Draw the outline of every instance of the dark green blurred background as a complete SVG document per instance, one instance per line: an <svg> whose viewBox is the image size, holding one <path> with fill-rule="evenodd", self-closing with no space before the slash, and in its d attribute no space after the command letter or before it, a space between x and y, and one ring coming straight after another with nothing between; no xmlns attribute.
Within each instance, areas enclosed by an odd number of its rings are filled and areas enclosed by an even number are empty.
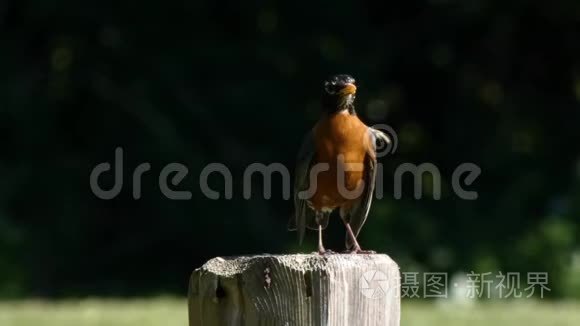
<svg viewBox="0 0 580 326"><path fill-rule="evenodd" d="M375 202L360 238L362 246L390 254L407 271L549 272L552 297L580 297L580 149L580 3L576 1L484 1L480 0L283 2L247 1L240 3L186 1L140 2L98 1L1 1L0 7L0 297L184 294L189 273L212 256L260 253L313 252L315 233L308 233L308 242L299 248L295 234L285 230L293 205L282 198L280 178L274 178L273 198L262 200L260 181L256 179L253 200L242 199L242 173L249 164L281 162L291 168L303 135L316 122L322 79L333 73L351 73L358 81L357 111L365 123L388 123L399 133L399 151L385 158L386 198ZM393 170L403 162L436 164L443 175L443 198L436 202L427 191L422 200L413 199L412 178L405 179L403 199L395 201L391 184ZM89 187L89 172L100 162L113 162L117 146L124 148L124 188L119 196L109 201L96 198ZM199 172L212 161L226 164L234 174L234 199L205 199L199 188ZM189 167L189 175L177 188L193 192L192 201L172 201L161 195L157 179L163 166L176 161ZM462 201L450 190L452 171L464 161L479 164L483 173L470 188L480 192L477 201ZM132 199L131 175L137 164L150 161L153 170L144 175L141 200ZM344 237L342 224L334 218L325 238L330 248L341 251ZM102 188L112 184L112 174L101 179ZM216 188L224 187L217 175L209 182Z"/></svg>

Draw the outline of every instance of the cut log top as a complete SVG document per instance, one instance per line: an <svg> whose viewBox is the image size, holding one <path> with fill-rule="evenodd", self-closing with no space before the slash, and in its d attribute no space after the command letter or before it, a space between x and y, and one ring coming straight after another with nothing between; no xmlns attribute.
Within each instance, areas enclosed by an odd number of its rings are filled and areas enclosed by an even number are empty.
<svg viewBox="0 0 580 326"><path fill-rule="evenodd" d="M378 263L381 264L392 265L398 268L396 264L388 255L382 254L331 254L321 255L315 253L311 254L273 255L268 254L245 256L223 257L217 257L212 259L207 262L198 270L212 273L226 277L242 273L256 264L266 264L268 263L282 266L299 271L304 271L325 270L335 268L339 266L346 268L360 266L360 264L374 266Z"/></svg>
<svg viewBox="0 0 580 326"><path fill-rule="evenodd" d="M328 254L323 256L316 254L264 255L214 258L193 272L190 280L189 299L189 318L191 326L198 325L208 326L223 325L344 325L362 326L367 325L384 325L395 326L399 325L400 311L400 281L398 265L388 256L383 254L362 255L358 254Z"/></svg>

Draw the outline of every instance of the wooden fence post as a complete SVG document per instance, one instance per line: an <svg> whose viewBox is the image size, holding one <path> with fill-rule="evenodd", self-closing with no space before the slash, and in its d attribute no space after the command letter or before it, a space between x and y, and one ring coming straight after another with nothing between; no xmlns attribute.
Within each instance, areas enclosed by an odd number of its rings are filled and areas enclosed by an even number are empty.
<svg viewBox="0 0 580 326"><path fill-rule="evenodd" d="M329 254L322 256L315 254L297 254L295 255L267 255L214 258L192 273L190 280L188 305L190 326L256 326L260 325L285 326L400 326L400 277L398 265L388 256L381 254L364 255L358 254Z"/></svg>

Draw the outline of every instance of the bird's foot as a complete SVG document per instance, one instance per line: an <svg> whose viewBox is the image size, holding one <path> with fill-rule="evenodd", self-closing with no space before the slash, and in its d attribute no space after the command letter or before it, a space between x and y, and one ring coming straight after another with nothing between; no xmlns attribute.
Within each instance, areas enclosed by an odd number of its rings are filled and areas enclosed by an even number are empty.
<svg viewBox="0 0 580 326"><path fill-rule="evenodd" d="M325 249L326 248L319 248L317 252L314 252L322 256L324 255L337 254L334 251Z"/></svg>

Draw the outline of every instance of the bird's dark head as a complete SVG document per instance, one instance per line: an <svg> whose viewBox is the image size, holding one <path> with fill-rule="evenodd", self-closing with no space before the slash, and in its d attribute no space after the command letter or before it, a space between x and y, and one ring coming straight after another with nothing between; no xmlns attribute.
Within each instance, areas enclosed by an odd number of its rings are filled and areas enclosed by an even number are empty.
<svg viewBox="0 0 580 326"><path fill-rule="evenodd" d="M347 109L349 113L354 114L354 101L356 93L355 79L349 75L342 74L340 75L336 75L329 78L324 82L324 86L322 98L322 105L325 112L332 113L336 113Z"/></svg>

